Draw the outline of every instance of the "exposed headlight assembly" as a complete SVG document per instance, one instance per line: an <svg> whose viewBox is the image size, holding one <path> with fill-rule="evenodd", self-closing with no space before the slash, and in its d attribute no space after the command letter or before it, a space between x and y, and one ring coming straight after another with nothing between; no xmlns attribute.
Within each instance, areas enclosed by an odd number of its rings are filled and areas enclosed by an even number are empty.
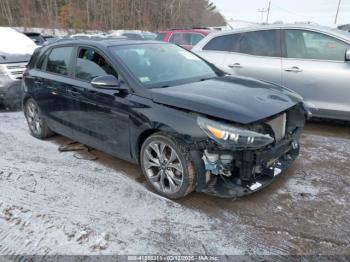
<svg viewBox="0 0 350 262"><path fill-rule="evenodd" d="M224 124L208 119L201 117L197 117L197 123L201 128L209 137L213 139L219 143L232 147L238 150L241 149L257 149L265 146L272 143L274 140L271 136L267 134L263 134L252 131L239 127L231 126Z"/></svg>

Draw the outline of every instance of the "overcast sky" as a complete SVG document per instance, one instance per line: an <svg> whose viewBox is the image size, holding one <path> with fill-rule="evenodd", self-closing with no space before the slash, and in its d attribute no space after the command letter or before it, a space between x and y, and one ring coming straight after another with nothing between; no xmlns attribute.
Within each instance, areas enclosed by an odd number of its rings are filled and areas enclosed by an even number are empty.
<svg viewBox="0 0 350 262"><path fill-rule="evenodd" d="M326 25L330 26L334 25L334 20L336 12L338 0L271 0L271 7L269 19L269 22L280 21L284 21L285 23L299 21L312 21L322 25ZM227 20L232 18L240 20L245 20L255 22L261 22L261 14L257 9L267 9L269 0L212 0L220 12L224 15ZM350 0L342 0L341 3L338 19L338 24L350 23ZM264 19L266 19L266 12L264 15Z"/></svg>

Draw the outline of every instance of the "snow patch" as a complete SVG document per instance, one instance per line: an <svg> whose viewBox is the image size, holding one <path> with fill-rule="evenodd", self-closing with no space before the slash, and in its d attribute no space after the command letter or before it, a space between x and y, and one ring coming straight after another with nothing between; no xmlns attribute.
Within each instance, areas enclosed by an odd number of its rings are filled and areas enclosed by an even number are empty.
<svg viewBox="0 0 350 262"><path fill-rule="evenodd" d="M4 55L5 56L9 54L24 55L31 55L37 47L37 45L29 38L23 34L18 32L15 30L11 28L4 27L0 27L0 55Z"/></svg>

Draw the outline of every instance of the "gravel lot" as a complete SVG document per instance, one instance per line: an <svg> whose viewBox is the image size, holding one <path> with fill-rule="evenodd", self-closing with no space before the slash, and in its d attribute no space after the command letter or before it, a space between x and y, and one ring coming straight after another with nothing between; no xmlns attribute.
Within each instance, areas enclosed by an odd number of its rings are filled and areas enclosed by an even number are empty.
<svg viewBox="0 0 350 262"><path fill-rule="evenodd" d="M250 196L234 200L220 199L195 192L181 201L170 201L151 192L145 182L138 167L98 151L93 151L99 158L94 161L80 160L74 157L74 152L60 153L57 147L68 140L58 135L43 142L30 136L22 112L0 112L0 254L206 254L350 254L350 127L345 125L312 123L308 125L302 139L301 155L291 168L269 187L262 191Z"/></svg>

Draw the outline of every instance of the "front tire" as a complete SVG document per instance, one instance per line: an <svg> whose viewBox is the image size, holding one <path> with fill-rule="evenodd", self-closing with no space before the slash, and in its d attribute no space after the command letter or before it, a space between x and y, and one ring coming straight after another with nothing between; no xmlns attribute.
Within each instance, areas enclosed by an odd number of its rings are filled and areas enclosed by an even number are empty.
<svg viewBox="0 0 350 262"><path fill-rule="evenodd" d="M183 197L192 192L195 186L195 171L190 156L189 152L183 142L175 138L163 133L157 133L146 139L141 148L140 157L141 167L148 183L161 195L171 199L178 199Z"/></svg>
<svg viewBox="0 0 350 262"><path fill-rule="evenodd" d="M30 131L33 136L40 139L44 139L49 137L53 135L54 134L49 128L44 118L43 117L41 112L36 102L31 98L29 98L24 104L24 112Z"/></svg>

